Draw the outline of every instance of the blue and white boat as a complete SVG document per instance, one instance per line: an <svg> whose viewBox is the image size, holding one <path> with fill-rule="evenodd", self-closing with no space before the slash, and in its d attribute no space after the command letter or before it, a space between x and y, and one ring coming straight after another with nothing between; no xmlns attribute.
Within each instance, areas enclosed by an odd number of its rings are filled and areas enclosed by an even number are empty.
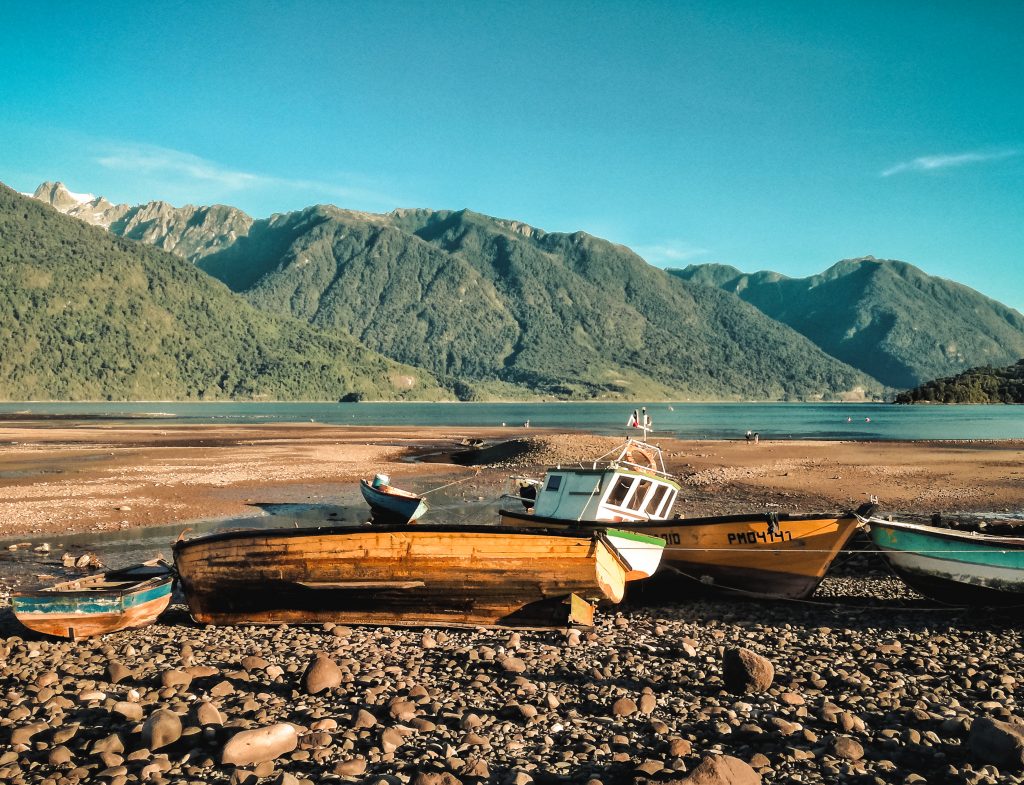
<svg viewBox="0 0 1024 785"><path fill-rule="evenodd" d="M371 508L372 518L375 523L388 524L406 524L413 523L427 511L428 506L424 498L390 485L389 477L383 474L377 474L372 482L360 479L360 489L365 500Z"/></svg>
<svg viewBox="0 0 1024 785"><path fill-rule="evenodd" d="M895 572L911 587L927 597L951 605L1024 605L1024 537L999 536L871 517L867 521L873 542L881 551Z"/></svg>

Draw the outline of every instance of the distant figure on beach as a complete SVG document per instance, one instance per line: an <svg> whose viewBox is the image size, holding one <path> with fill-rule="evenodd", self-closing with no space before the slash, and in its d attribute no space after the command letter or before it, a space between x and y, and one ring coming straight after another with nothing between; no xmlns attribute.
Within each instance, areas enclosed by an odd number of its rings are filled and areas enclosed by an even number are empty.
<svg viewBox="0 0 1024 785"><path fill-rule="evenodd" d="M748 430L745 435L745 438L748 443L752 441L753 441L753 434L752 430Z"/></svg>
<svg viewBox="0 0 1024 785"><path fill-rule="evenodd" d="M638 410L634 409L627 423L627 427L636 428L640 427L639 418L639 414Z"/></svg>
<svg viewBox="0 0 1024 785"><path fill-rule="evenodd" d="M643 428L646 430L652 430L653 426L653 421L651 415L647 413L646 407L642 407L642 418Z"/></svg>
<svg viewBox="0 0 1024 785"><path fill-rule="evenodd" d="M759 444L759 432L754 432L753 436L753 440L755 444Z"/></svg>
<svg viewBox="0 0 1024 785"><path fill-rule="evenodd" d="M530 420L526 420L524 424L525 429L530 427Z"/></svg>

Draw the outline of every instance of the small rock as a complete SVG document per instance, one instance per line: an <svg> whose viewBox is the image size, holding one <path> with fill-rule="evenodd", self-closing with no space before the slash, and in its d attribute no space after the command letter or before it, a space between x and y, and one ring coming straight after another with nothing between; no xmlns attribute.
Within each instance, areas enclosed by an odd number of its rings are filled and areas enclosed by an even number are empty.
<svg viewBox="0 0 1024 785"><path fill-rule="evenodd" d="M837 757L851 761L857 761L862 759L864 755L864 748L860 743L848 736L838 736L833 741L830 748L832 753Z"/></svg>
<svg viewBox="0 0 1024 785"><path fill-rule="evenodd" d="M367 765L366 759L361 757L354 758L340 762L333 767L333 773L342 776L358 776L365 772Z"/></svg>
<svg viewBox="0 0 1024 785"><path fill-rule="evenodd" d="M117 701L111 709L111 711L122 716L126 719L133 722L141 721L144 713L141 704L126 701Z"/></svg>
<svg viewBox="0 0 1024 785"><path fill-rule="evenodd" d="M727 691L734 693L756 694L767 691L771 685L774 678L774 667L770 661L746 648L732 648L725 651L723 659L723 678Z"/></svg>
<svg viewBox="0 0 1024 785"><path fill-rule="evenodd" d="M382 733L380 739L380 746L384 753L392 753L404 744L405 740L403 735L397 728L387 728Z"/></svg>
<svg viewBox="0 0 1024 785"><path fill-rule="evenodd" d="M619 717L627 717L637 712L638 707L632 699L627 697L622 697L615 701L612 707L612 715Z"/></svg>

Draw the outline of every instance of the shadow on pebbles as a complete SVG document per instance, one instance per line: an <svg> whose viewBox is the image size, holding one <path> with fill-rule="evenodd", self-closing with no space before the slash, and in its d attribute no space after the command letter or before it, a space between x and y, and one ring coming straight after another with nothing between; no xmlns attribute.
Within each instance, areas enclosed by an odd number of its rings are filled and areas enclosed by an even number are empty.
<svg viewBox="0 0 1024 785"><path fill-rule="evenodd" d="M749 601L697 596L684 602L607 610L592 630L455 630L352 627L195 627L179 605L153 627L75 643L18 637L6 622L0 645L0 783L69 783L411 783L415 785L566 783L966 783L1023 782L1024 730L1018 723L1024 656L1016 617L937 609L920 600L903 601L905 590L884 576L827 580L818 602Z"/></svg>

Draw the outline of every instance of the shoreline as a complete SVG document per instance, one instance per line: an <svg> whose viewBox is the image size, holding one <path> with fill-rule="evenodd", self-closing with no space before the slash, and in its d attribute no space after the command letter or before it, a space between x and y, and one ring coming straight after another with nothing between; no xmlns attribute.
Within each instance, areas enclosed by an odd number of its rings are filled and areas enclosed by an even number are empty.
<svg viewBox="0 0 1024 785"><path fill-rule="evenodd" d="M391 475L397 485L421 492L428 477L442 482L475 476L470 486L479 498L497 498L511 470L539 473L549 464L592 460L623 441L619 438L563 429L508 427L372 427L310 423L229 424L93 422L71 425L59 421L42 424L0 422L0 537L87 532L246 516L256 503L291 504L355 493L357 480L381 472ZM769 508L794 511L852 509L875 495L888 512L1003 512L1024 510L1024 440L888 441L761 440L757 445L740 440L651 439L663 447L668 470L680 477L683 487L677 514L694 517ZM417 456L466 450L477 440L489 445L520 441L539 446L532 454L511 462L500 457L481 467L417 460Z"/></svg>

